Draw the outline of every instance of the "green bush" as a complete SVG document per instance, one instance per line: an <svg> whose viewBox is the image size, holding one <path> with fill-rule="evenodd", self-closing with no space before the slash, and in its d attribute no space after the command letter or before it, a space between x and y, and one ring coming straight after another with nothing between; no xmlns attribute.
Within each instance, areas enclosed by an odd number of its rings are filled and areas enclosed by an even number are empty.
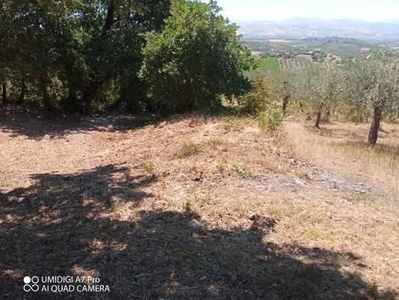
<svg viewBox="0 0 399 300"><path fill-rule="evenodd" d="M268 104L270 104L270 99L273 95L272 94L272 89L270 85L268 85L264 79L264 75L260 74L256 74L255 78L251 79L251 85L252 87L250 91L243 95L240 99L240 114L247 114L254 115L260 111L266 110Z"/></svg>
<svg viewBox="0 0 399 300"><path fill-rule="evenodd" d="M257 116L257 119L259 127L263 129L275 131L276 130L282 125L284 118L283 114L280 110L274 109L272 110L268 110L259 112Z"/></svg>

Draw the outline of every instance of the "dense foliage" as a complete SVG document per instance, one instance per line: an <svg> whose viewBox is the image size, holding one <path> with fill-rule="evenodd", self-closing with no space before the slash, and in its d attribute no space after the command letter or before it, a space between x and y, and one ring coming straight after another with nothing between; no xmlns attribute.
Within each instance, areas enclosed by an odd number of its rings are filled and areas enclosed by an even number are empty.
<svg viewBox="0 0 399 300"><path fill-rule="evenodd" d="M377 142L381 120L397 120L399 115L399 57L387 51L378 51L369 56L345 61L337 58L327 62L329 56L322 52L314 53L321 57L307 58L299 57L304 63L288 70L281 59L264 60L259 63L261 71L249 82L247 75L257 62L251 57L249 48L242 43L237 33L237 27L222 16L215 1L164 0L5 0L0 2L0 78L2 103L20 105L28 104L69 113L79 112L88 113L94 109L129 112L155 111L163 114L220 105L222 99L233 98L239 102L240 113L261 115L264 110L271 110L262 116L274 116L275 108L282 107L283 115L287 115L288 107L297 107L316 117L315 127L319 128L322 118L336 117L347 121L371 122L368 142L373 145ZM264 70L262 63L268 68L273 63L273 72Z"/></svg>
<svg viewBox="0 0 399 300"><path fill-rule="evenodd" d="M19 104L30 103L49 109L58 109L68 112L89 112L92 108L117 109L130 112L153 108L167 107L169 111L212 104L220 94L231 95L241 93L246 83L242 72L248 67L249 52L240 42L234 25L229 24L220 14L216 3L212 1L208 4L182 0L165 1L161 0L70 0L66 1L48 0L5 0L0 3L0 80L2 84L3 102L13 101Z"/></svg>
<svg viewBox="0 0 399 300"><path fill-rule="evenodd" d="M213 1L208 4L196 2L187 2L183 0L172 1L171 15L166 22L164 29L160 32L150 32L146 34L146 45L143 52L144 56L142 75L149 84L151 95L159 108L164 111L172 111L209 106L217 103L221 94L228 97L241 94L249 87L249 83L244 76L244 72L250 69L252 65L249 49L241 43L236 33L236 26L227 22L219 13L219 9Z"/></svg>

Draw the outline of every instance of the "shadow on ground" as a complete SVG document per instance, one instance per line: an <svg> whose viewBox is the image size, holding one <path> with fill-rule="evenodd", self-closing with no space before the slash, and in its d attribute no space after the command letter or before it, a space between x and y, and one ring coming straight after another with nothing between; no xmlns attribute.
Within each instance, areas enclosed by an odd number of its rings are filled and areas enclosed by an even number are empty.
<svg viewBox="0 0 399 300"><path fill-rule="evenodd" d="M57 114L41 114L36 112L14 111L0 111L0 131L7 132L13 137L22 135L32 139L40 140L46 135L53 137L59 137L71 133L96 131L113 132L117 131L122 132L139 128L156 121L154 116L101 116L97 117L77 116L64 116Z"/></svg>
<svg viewBox="0 0 399 300"><path fill-rule="evenodd" d="M132 177L126 168L115 166L105 166L84 173L60 175L56 174L35 175L36 183L27 188L20 188L0 195L0 295L5 299L162 299L361 299L394 298L393 294L378 295L376 289L356 274L343 272L341 268L348 265L363 266L360 258L351 253L339 253L317 248L308 248L297 245L279 245L267 242L267 235L277 224L276 220L262 216L254 216L251 228L230 230L215 229L201 220L201 216L194 213L183 213L172 211L140 211L140 204L153 196L142 190L155 182L155 177ZM81 294L26 293L22 289L22 280L25 275L36 276L88 275L98 276L103 284L109 285L111 291L107 293ZM132 203L132 217L118 218L118 203Z"/></svg>
<svg viewBox="0 0 399 300"><path fill-rule="evenodd" d="M232 116L237 115L237 109L228 107L223 107L213 111L200 111L193 113L181 114L161 117L156 115L115 115L89 116L66 116L54 113L46 113L35 111L27 111L22 109L0 110L0 131L9 133L12 137L21 136L25 136L31 139L39 140L47 135L50 137L61 137L67 134L73 133L97 131L100 132L124 132L140 128L150 124L159 125L163 123L174 123L189 118L193 119L192 124L199 120L215 117Z"/></svg>

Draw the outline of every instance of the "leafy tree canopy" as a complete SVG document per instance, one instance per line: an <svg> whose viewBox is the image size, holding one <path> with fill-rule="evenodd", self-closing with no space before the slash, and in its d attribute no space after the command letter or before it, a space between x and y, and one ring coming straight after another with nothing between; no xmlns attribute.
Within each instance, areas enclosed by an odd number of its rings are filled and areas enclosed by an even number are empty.
<svg viewBox="0 0 399 300"><path fill-rule="evenodd" d="M157 108L165 112L178 111L218 104L218 97L222 94L228 97L243 93L249 86L249 82L244 75L245 71L250 70L253 66L253 60L250 56L250 50L240 42L240 38L237 34L237 27L220 15L220 9L213 0L208 4L195 1L173 0L171 4L171 14L161 32L152 31L145 34L146 43L143 49L144 60L140 75L149 85L149 92Z"/></svg>

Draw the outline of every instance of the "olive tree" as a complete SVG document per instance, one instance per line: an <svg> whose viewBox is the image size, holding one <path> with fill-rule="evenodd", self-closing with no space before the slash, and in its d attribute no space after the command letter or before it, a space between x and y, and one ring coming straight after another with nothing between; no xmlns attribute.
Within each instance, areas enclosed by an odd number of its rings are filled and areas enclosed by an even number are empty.
<svg viewBox="0 0 399 300"><path fill-rule="evenodd" d="M323 110L328 115L332 108L336 105L337 99L339 99L339 90L340 92L339 83L339 70L335 69L327 69L318 65L312 65L311 67L305 70L302 76L298 76L296 83L296 91L301 94L301 98L304 103L309 106L316 116L314 127L320 129L320 124Z"/></svg>
<svg viewBox="0 0 399 300"><path fill-rule="evenodd" d="M345 77L343 81L345 97L353 106L367 111L372 110L372 120L369 132L368 141L369 145L375 145L377 141L381 122L384 115L396 110L397 111L399 95L399 58L384 52L380 52L371 57L367 60L361 60L350 63L346 68Z"/></svg>

